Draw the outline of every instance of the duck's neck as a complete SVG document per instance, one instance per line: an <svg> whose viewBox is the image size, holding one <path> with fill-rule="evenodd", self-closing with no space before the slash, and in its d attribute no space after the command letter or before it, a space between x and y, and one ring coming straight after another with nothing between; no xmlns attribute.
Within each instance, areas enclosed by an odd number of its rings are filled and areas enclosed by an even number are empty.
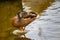
<svg viewBox="0 0 60 40"><path fill-rule="evenodd" d="M17 15L18 15L18 21L22 20L21 19L21 16L19 12Z"/></svg>

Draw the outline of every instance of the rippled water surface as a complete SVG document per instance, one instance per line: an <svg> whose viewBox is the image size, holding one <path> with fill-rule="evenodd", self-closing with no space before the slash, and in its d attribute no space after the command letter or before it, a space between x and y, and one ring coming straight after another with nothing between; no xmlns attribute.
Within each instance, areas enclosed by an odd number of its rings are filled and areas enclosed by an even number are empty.
<svg viewBox="0 0 60 40"><path fill-rule="evenodd" d="M31 30L31 32L30 32L25 35L29 38L36 40L60 40L60 2L58 1L55 2L49 7L45 10L44 11L39 19L36 19L35 21L28 25L26 29ZM41 31L39 28L42 28L42 32ZM41 32L42 34L40 35ZM34 31L32 31L32 30L33 30Z"/></svg>

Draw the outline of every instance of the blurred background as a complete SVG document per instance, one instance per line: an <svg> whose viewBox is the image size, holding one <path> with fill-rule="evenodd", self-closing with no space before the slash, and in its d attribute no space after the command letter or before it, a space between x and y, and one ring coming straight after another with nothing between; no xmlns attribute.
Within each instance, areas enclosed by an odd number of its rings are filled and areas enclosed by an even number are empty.
<svg viewBox="0 0 60 40"><path fill-rule="evenodd" d="M52 3L56 1L54 0L0 0L0 40L14 40L15 36L15 35L12 34L12 31L18 28L13 27L11 23L11 18L15 16L18 11L22 11L23 10L22 7L21 2L23 4L24 2L24 6L32 7L30 9L36 12L38 12L38 13L40 16L43 11L44 10L48 8L50 6L51 6Z"/></svg>

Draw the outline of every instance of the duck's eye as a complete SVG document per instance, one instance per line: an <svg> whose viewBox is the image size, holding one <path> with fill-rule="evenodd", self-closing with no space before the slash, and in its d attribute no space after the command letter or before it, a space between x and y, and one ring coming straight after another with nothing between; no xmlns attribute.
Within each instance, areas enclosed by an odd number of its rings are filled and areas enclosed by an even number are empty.
<svg viewBox="0 0 60 40"><path fill-rule="evenodd" d="M35 15L37 16L38 15L34 12L30 12L30 14Z"/></svg>
<svg viewBox="0 0 60 40"><path fill-rule="evenodd" d="M35 12L31 12L29 13L35 14Z"/></svg>
<svg viewBox="0 0 60 40"><path fill-rule="evenodd" d="M23 17L26 18L30 18L30 16L25 16L27 17Z"/></svg>
<svg viewBox="0 0 60 40"><path fill-rule="evenodd" d="M34 16L26 16L28 17L24 17L27 18L34 18Z"/></svg>

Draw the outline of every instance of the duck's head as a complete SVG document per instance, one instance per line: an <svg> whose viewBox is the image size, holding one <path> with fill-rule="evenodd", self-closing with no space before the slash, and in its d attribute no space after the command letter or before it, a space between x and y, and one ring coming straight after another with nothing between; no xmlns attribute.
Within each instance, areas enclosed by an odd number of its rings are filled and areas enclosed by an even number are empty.
<svg viewBox="0 0 60 40"><path fill-rule="evenodd" d="M37 13L31 11L31 12L28 13L28 17L32 18L37 17Z"/></svg>
<svg viewBox="0 0 60 40"><path fill-rule="evenodd" d="M37 17L37 13L36 13L32 11L30 12L18 12L17 14L19 19L22 18L32 18Z"/></svg>

